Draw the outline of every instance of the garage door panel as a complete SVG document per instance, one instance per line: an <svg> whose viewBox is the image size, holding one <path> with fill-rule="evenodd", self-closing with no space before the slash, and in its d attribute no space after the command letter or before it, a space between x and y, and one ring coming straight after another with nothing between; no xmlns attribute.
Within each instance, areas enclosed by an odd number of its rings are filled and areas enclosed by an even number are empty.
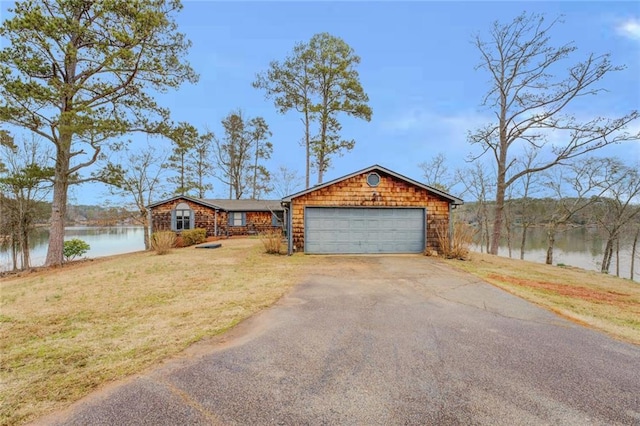
<svg viewBox="0 0 640 426"><path fill-rule="evenodd" d="M424 247L425 227L425 210L420 208L329 208L307 207L305 211L305 252L322 254L337 253L418 253L423 251Z"/></svg>

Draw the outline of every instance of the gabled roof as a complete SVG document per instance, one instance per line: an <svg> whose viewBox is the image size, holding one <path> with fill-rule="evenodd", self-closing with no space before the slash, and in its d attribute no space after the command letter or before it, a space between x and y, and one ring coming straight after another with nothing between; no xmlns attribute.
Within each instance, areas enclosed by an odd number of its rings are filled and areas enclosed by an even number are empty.
<svg viewBox="0 0 640 426"><path fill-rule="evenodd" d="M216 206L223 210L230 211L283 211L280 200L261 200L241 199L237 200L233 199L204 199L202 201L210 205Z"/></svg>
<svg viewBox="0 0 640 426"><path fill-rule="evenodd" d="M287 196L283 198L283 201L288 202L295 198L332 185L339 182L353 177L362 174L375 171L378 171L391 176L438 195L450 201L451 204L458 205L462 205L464 200L437 189L414 180L378 165L373 165L366 168L344 176L307 189Z"/></svg>
<svg viewBox="0 0 640 426"><path fill-rule="evenodd" d="M163 204L177 200L185 200L215 209L233 212L234 211L242 212L255 211L283 211L280 200L256 200L242 199L238 200L230 199L200 199L188 196L180 195L151 204L147 208L152 208Z"/></svg>

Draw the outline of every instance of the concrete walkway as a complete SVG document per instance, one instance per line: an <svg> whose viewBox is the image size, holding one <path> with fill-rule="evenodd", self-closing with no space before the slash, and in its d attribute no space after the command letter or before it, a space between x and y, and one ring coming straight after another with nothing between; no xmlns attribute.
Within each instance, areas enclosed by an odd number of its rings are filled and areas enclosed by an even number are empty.
<svg viewBox="0 0 640 426"><path fill-rule="evenodd" d="M204 424L331 425L457 424L534 425L540 424L587 425L640 424L640 348L614 340L560 318L463 273L452 270L437 261L419 256L365 256L331 258L332 266L309 277L279 303L217 339L194 346L180 358L171 360L155 369L83 399L67 411L40 420L37 424L74 425L189 425Z"/></svg>

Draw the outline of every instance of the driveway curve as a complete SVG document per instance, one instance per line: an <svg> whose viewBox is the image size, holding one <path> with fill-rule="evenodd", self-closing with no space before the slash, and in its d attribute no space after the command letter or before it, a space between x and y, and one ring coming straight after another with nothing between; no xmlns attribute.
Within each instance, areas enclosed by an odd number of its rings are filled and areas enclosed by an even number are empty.
<svg viewBox="0 0 640 426"><path fill-rule="evenodd" d="M66 411L40 420L36 424L71 425L175 425L179 424L270 425L395 425L455 424L528 425L546 424L585 425L640 425L640 349L572 323L432 259L419 256L339 256L320 258L315 271L277 304L212 341L194 345L181 358L173 359L153 370L85 398Z"/></svg>

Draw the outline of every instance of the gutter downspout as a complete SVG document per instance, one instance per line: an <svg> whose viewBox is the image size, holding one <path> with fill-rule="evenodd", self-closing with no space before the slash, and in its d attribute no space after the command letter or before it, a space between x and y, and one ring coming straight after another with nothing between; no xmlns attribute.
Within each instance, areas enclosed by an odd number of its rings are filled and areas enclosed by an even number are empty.
<svg viewBox="0 0 640 426"><path fill-rule="evenodd" d="M153 223L152 219L153 217L151 211L151 209L148 209L147 214L148 227L149 247L151 244L151 237L153 233Z"/></svg>
<svg viewBox="0 0 640 426"><path fill-rule="evenodd" d="M217 217L218 209L214 209L214 236L216 237L218 236L217 221Z"/></svg>
<svg viewBox="0 0 640 426"><path fill-rule="evenodd" d="M284 209L285 213L286 230L287 238L287 255L290 256L293 254L292 234L291 229L292 231L291 203L282 201L281 204Z"/></svg>
<svg viewBox="0 0 640 426"><path fill-rule="evenodd" d="M453 249L454 223L453 225L453 211L456 207L456 205L452 203L450 203L449 214L449 239L448 237L449 243L449 251L451 252Z"/></svg>

